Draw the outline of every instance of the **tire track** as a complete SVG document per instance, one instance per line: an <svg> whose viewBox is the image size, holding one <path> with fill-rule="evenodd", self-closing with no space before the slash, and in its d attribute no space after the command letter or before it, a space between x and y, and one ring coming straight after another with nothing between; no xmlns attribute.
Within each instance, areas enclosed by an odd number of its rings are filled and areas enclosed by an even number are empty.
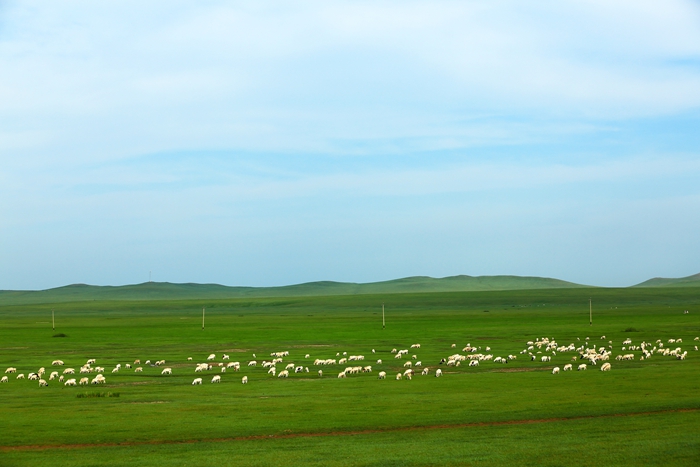
<svg viewBox="0 0 700 467"><path fill-rule="evenodd" d="M26 445L0 446L0 452L38 451L56 449L83 449L107 447L123 447L169 445L183 445L201 443L218 443L240 441L271 440L301 438L355 436L360 435L419 431L470 428L498 426L539 424L598 419L645 416L675 413L692 413L700 411L698 407L691 408L671 409L653 411L605 414L599 415L512 420L489 422L478 422L454 424L427 425L377 429L372 429L345 431L298 433L289 433L220 438L177 440L165 440L101 443L89 443L50 445Z"/></svg>

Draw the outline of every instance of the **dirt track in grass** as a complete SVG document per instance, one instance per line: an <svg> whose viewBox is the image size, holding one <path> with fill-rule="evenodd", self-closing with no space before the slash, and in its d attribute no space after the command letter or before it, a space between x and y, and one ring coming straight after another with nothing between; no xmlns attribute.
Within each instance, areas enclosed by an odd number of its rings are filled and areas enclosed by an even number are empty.
<svg viewBox="0 0 700 467"><path fill-rule="evenodd" d="M116 447L189 444L200 443L214 443L242 441L321 437L348 436L428 430L459 429L463 428L551 423L595 419L602 419L620 417L631 417L678 413L686 413L699 412L700 408L688 408L641 412L604 414L600 415L550 418L511 420L491 422L476 422L472 423L416 426L400 427L384 429L304 433L286 433L223 438L180 440L163 440L114 443L98 443L47 445L28 445L0 446L0 452L33 451L56 449L83 449L107 447Z"/></svg>

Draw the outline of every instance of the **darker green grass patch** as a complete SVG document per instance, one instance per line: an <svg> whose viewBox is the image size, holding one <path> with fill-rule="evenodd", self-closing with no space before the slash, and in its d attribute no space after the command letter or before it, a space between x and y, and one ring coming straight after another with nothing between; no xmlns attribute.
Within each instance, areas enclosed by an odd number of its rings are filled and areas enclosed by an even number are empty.
<svg viewBox="0 0 700 467"><path fill-rule="evenodd" d="M55 334L51 337L58 338L64 338L69 336L63 333L58 333L56 334Z"/></svg>
<svg viewBox="0 0 700 467"><path fill-rule="evenodd" d="M639 332L641 331L633 327L629 327L625 329L624 332Z"/></svg>
<svg viewBox="0 0 700 467"><path fill-rule="evenodd" d="M84 393L80 393L75 396L78 398L105 398L120 397L120 392L86 392Z"/></svg>

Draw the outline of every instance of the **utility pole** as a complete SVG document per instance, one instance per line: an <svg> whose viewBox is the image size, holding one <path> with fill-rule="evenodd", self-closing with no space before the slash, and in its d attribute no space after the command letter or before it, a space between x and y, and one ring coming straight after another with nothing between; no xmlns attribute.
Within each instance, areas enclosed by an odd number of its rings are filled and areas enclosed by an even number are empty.
<svg viewBox="0 0 700 467"><path fill-rule="evenodd" d="M54 309L52 309L52 330L55 330L55 322L54 313Z"/></svg>
<svg viewBox="0 0 700 467"><path fill-rule="evenodd" d="M589 325L592 326L592 299L589 298Z"/></svg>
<svg viewBox="0 0 700 467"><path fill-rule="evenodd" d="M202 330L206 329L205 328L205 307L203 307L202 314Z"/></svg>
<svg viewBox="0 0 700 467"><path fill-rule="evenodd" d="M385 316L384 307L384 303L382 303L382 321L383 325L382 328L385 329Z"/></svg>

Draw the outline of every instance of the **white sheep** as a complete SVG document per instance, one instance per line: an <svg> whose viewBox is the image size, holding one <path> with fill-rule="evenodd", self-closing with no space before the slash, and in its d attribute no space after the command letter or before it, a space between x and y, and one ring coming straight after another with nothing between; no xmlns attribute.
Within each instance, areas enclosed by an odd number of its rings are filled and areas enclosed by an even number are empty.
<svg viewBox="0 0 700 467"><path fill-rule="evenodd" d="M554 367L552 371L552 374L559 374L560 370L560 368L558 367Z"/></svg>
<svg viewBox="0 0 700 467"><path fill-rule="evenodd" d="M429 374L429 368L427 367L423 369L421 373L424 376Z"/></svg>
<svg viewBox="0 0 700 467"><path fill-rule="evenodd" d="M195 378L192 383L192 385L201 385L202 383L202 378Z"/></svg>
<svg viewBox="0 0 700 467"><path fill-rule="evenodd" d="M222 360L229 360L230 357L228 356L230 355L224 354L223 355Z"/></svg>
<svg viewBox="0 0 700 467"><path fill-rule="evenodd" d="M437 369L435 373L436 378L437 377L441 377L442 375L442 371L441 369Z"/></svg>
<svg viewBox="0 0 700 467"><path fill-rule="evenodd" d="M396 374L396 378L394 379L398 380L401 380L402 379L402 375L400 372Z"/></svg>
<svg viewBox="0 0 700 467"><path fill-rule="evenodd" d="M585 371L587 369L587 365L585 364L581 364L577 366L577 371Z"/></svg>
<svg viewBox="0 0 700 467"><path fill-rule="evenodd" d="M64 382L64 386L76 386L77 384L76 379L68 379L68 380Z"/></svg>
<svg viewBox="0 0 700 467"><path fill-rule="evenodd" d="M13 367L8 367L5 371L6 374L16 373L17 369Z"/></svg>
<svg viewBox="0 0 700 467"><path fill-rule="evenodd" d="M164 368L161 373L161 375L172 375L172 369L170 368Z"/></svg>
<svg viewBox="0 0 700 467"><path fill-rule="evenodd" d="M247 376L243 376L242 379L242 384L247 384L248 382L248 378Z"/></svg>
<svg viewBox="0 0 700 467"><path fill-rule="evenodd" d="M48 382L43 379L39 379L39 386L42 387L48 387Z"/></svg>
<svg viewBox="0 0 700 467"><path fill-rule="evenodd" d="M321 377L323 376L323 372L322 370L318 370L318 376Z"/></svg>
<svg viewBox="0 0 700 467"><path fill-rule="evenodd" d="M573 369L573 365L571 364L567 364L563 367L563 371L571 371Z"/></svg>
<svg viewBox="0 0 700 467"><path fill-rule="evenodd" d="M380 359L377 360L377 365L381 365L382 364L382 360Z"/></svg>
<svg viewBox="0 0 700 467"><path fill-rule="evenodd" d="M89 378L85 377L84 377L80 379L79 384L82 385L87 385L89 382Z"/></svg>
<svg viewBox="0 0 700 467"><path fill-rule="evenodd" d="M283 370L276 376L279 378L286 378L290 375L289 374L288 370Z"/></svg>
<svg viewBox="0 0 700 467"><path fill-rule="evenodd" d="M610 363L606 363L601 366L601 371L610 371L611 367L611 365Z"/></svg>
<svg viewBox="0 0 700 467"><path fill-rule="evenodd" d="M384 371L380 371L378 375L378 379L385 379L386 377L386 372Z"/></svg>
<svg viewBox="0 0 700 467"><path fill-rule="evenodd" d="M143 372L143 368L141 367L137 367L134 371L135 373L138 372Z"/></svg>
<svg viewBox="0 0 700 467"><path fill-rule="evenodd" d="M207 361L211 361L215 359L215 354L211 354L207 357Z"/></svg>
<svg viewBox="0 0 700 467"><path fill-rule="evenodd" d="M25 375L23 374L18 374L16 378L17 379L24 379L25 377Z"/></svg>
<svg viewBox="0 0 700 467"><path fill-rule="evenodd" d="M211 383L220 383L221 381L221 377L220 375L216 375L212 378Z"/></svg>
<svg viewBox="0 0 700 467"><path fill-rule="evenodd" d="M343 371L338 374L338 378L346 378L346 373Z"/></svg>
<svg viewBox="0 0 700 467"><path fill-rule="evenodd" d="M5 383L9 382L9 378L6 376L2 376L4 377L0 378L0 383Z"/></svg>

